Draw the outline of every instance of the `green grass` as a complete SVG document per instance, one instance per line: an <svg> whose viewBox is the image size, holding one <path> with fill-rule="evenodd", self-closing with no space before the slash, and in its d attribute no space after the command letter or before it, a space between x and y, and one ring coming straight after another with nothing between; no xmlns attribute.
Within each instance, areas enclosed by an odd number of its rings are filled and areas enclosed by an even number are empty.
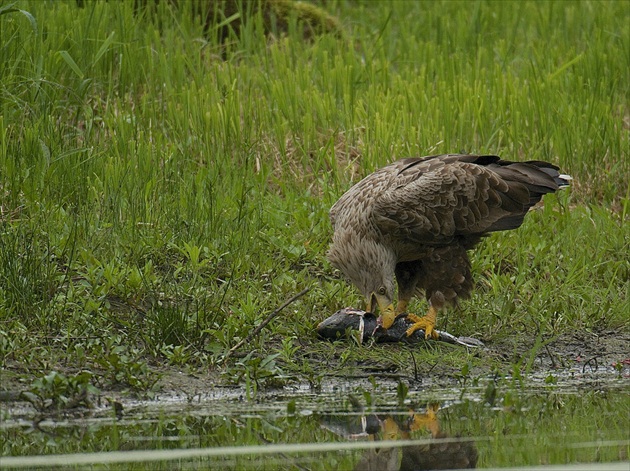
<svg viewBox="0 0 630 471"><path fill-rule="evenodd" d="M81 9L72 1L19 1L0 7L0 327L0 365L40 376L55 368L104 370L111 383L142 390L154 384L146 365L211 365L225 372L221 357L279 304L307 286L311 292L290 306L242 351L264 356L277 353L281 368L302 377L318 374L311 358L339 354L348 346L319 345L311 327L343 305L362 306L361 298L324 259L331 234L327 210L350 185L378 167L400 157L458 151L500 154L503 158L551 160L575 178L573 190L547 198L543 209L530 215L520 231L490 236L472 258L479 288L471 301L442 319L449 330L491 341L511 336L552 336L563 332L628 327L630 259L630 208L629 95L630 13L626 2L326 2L325 8L339 18L346 34L303 40L293 21L287 34L266 35L259 15L220 45L186 9L178 11L161 2L152 18L133 11L133 2L89 2ZM347 354L361 358L383 355L360 348ZM455 353L451 363L458 364L465 353ZM301 361L290 352L299 348Z"/></svg>

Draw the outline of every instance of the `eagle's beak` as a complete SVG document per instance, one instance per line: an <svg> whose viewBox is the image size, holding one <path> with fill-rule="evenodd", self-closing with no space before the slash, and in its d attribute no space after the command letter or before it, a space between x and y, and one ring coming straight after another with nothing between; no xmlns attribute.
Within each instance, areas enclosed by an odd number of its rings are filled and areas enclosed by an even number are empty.
<svg viewBox="0 0 630 471"><path fill-rule="evenodd" d="M381 328L388 329L394 322L396 315L395 309L392 302L388 298L387 296L376 293L372 293L370 301L368 305L369 308L374 307L374 303L378 306L379 314L375 331Z"/></svg>
<svg viewBox="0 0 630 471"><path fill-rule="evenodd" d="M396 317L394 306L390 303L385 309L381 310L381 313L377 320L377 327L381 327L387 329L393 324Z"/></svg>

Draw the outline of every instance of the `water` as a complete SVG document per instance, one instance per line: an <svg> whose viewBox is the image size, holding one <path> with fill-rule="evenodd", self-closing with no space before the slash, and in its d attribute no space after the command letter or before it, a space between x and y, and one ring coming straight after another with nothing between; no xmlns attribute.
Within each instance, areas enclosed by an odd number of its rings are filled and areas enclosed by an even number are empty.
<svg viewBox="0 0 630 471"><path fill-rule="evenodd" d="M213 389L206 394L189 397L166 395L152 401L126 401L118 411L103 397L92 410L73 411L54 416L39 416L27 406L2 407L0 467L84 469L99 463L109 469L131 469L324 470L451 469L475 465L480 468L579 463L607 463L627 461L630 448L630 391L628 378L596 373L588 377L530 378L527 383L503 378L489 378L469 387L420 389L417 385L372 380L345 382L331 381L316 391L302 384L277 391L257 394L252 401L242 389Z"/></svg>

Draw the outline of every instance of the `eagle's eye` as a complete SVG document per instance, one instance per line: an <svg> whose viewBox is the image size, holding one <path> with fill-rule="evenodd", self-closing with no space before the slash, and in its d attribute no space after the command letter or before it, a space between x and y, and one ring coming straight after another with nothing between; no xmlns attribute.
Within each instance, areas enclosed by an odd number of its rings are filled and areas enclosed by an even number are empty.
<svg viewBox="0 0 630 471"><path fill-rule="evenodd" d="M383 286L382 286L378 289L378 293L381 295L385 295L386 293L386 288Z"/></svg>

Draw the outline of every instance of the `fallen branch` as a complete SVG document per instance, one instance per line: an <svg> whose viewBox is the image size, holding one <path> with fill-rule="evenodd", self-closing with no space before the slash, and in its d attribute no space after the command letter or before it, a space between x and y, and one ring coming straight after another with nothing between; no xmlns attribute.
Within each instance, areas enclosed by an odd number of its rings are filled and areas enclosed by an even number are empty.
<svg viewBox="0 0 630 471"><path fill-rule="evenodd" d="M308 292L311 288L307 288L292 297L277 308L272 312L269 315L263 322L250 332L250 334L235 345L229 350L223 359L225 361L239 348L244 344L250 342L255 336L259 334L264 327L272 320L286 307L301 297Z"/></svg>

